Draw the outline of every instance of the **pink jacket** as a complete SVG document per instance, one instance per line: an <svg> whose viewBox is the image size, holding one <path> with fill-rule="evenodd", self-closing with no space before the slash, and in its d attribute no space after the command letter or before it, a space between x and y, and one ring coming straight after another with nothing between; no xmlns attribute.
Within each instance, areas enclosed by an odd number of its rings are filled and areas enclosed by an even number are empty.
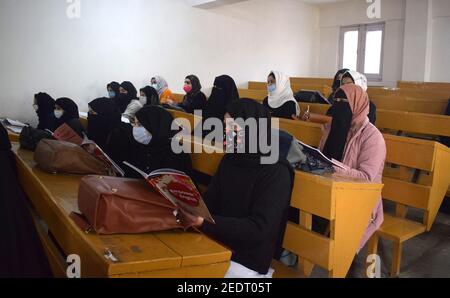
<svg viewBox="0 0 450 298"><path fill-rule="evenodd" d="M343 164L346 169L335 168L337 173L375 183L382 183L382 178L386 155L386 146L385 141L381 133L374 125L370 123L368 117L357 131L350 130L348 140L344 152ZM360 245L359 251L381 225L384 219L382 201L381 197L373 212L371 221L369 223ZM320 149L323 150L331 128L330 124L324 126L324 133L320 145Z"/></svg>

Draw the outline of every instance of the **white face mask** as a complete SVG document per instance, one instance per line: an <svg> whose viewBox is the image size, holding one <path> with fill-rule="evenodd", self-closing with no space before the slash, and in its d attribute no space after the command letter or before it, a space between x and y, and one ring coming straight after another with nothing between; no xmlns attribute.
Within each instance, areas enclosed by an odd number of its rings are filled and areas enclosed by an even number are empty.
<svg viewBox="0 0 450 298"><path fill-rule="evenodd" d="M142 126L138 126L140 127L133 127L133 135L136 141L144 145L148 145L151 141L152 139L152 135Z"/></svg>
<svg viewBox="0 0 450 298"><path fill-rule="evenodd" d="M37 112L39 108L37 104L34 104L33 107L36 112Z"/></svg>
<svg viewBox="0 0 450 298"><path fill-rule="evenodd" d="M156 90L158 90L158 86L155 82L155 84L152 84L151 87L152 87Z"/></svg>
<svg viewBox="0 0 450 298"><path fill-rule="evenodd" d="M63 116L64 112L63 110L56 110L55 109L54 114L57 119L59 119Z"/></svg>
<svg viewBox="0 0 450 298"><path fill-rule="evenodd" d="M142 105L143 106L145 106L147 103L147 97L143 96L140 96L139 101Z"/></svg>

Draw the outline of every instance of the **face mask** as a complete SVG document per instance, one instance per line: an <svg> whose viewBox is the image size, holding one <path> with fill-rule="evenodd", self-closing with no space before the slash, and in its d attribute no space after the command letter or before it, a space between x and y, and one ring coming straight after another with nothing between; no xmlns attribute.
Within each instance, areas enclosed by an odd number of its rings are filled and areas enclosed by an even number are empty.
<svg viewBox="0 0 450 298"><path fill-rule="evenodd" d="M158 90L158 86L155 82L155 84L153 84L150 86L156 90Z"/></svg>
<svg viewBox="0 0 450 298"><path fill-rule="evenodd" d="M59 119L63 116L64 112L65 111L60 110L56 110L55 109L54 114L57 119Z"/></svg>
<svg viewBox="0 0 450 298"><path fill-rule="evenodd" d="M273 93L276 89L276 85L274 84L272 84L268 86L268 91L269 93Z"/></svg>
<svg viewBox="0 0 450 298"><path fill-rule="evenodd" d="M145 106L147 103L147 97L143 96L142 95L139 99L139 102L143 105L141 106Z"/></svg>
<svg viewBox="0 0 450 298"><path fill-rule="evenodd" d="M152 135L142 126L138 126L140 127L133 127L133 135L136 141L144 145L148 145L151 141L152 139Z"/></svg>
<svg viewBox="0 0 450 298"><path fill-rule="evenodd" d="M34 104L33 107L36 112L37 112L39 108L38 105Z"/></svg>
<svg viewBox="0 0 450 298"><path fill-rule="evenodd" d="M108 91L109 98L113 98L116 97L116 93L113 91Z"/></svg>
<svg viewBox="0 0 450 298"><path fill-rule="evenodd" d="M186 85L185 85L183 89L186 93L188 93L192 91L192 86Z"/></svg>

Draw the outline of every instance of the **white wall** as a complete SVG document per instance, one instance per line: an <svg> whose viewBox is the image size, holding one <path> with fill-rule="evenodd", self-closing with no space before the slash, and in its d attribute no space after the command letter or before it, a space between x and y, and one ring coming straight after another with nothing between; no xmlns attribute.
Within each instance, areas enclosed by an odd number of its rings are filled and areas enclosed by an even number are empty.
<svg viewBox="0 0 450 298"><path fill-rule="evenodd" d="M65 0L0 0L0 88L0 116L6 116L33 123L35 118L32 103L33 94L44 90L56 98L66 96L75 99L82 110L86 111L88 101L106 94L106 84L110 81L131 80L137 88L143 87L154 73L165 76L174 92L180 92L185 75L193 73L198 75L205 87L211 87L215 76L226 73L234 77L238 84L243 86L248 80L264 80L270 69L278 69L295 76L314 76L318 59L318 8L295 0L252 0L206 9L193 8L184 0L81 0L81 19L69 20L66 15L67 4Z"/></svg>
<svg viewBox="0 0 450 298"><path fill-rule="evenodd" d="M431 63L430 67L431 73L430 77L431 81L444 82L450 82L450 0L433 0L432 38L431 59Z"/></svg>
<svg viewBox="0 0 450 298"><path fill-rule="evenodd" d="M381 85L394 86L397 80L400 80L402 75L402 64L404 25L404 14L405 0L382 0L381 11L381 19L369 19L367 15L367 9L369 5L365 0L352 0L344 2L322 5L320 9L320 55L317 71L320 77L333 77L339 67L339 42L340 28L343 26L379 22L385 22L384 62L383 65L383 82L379 83Z"/></svg>

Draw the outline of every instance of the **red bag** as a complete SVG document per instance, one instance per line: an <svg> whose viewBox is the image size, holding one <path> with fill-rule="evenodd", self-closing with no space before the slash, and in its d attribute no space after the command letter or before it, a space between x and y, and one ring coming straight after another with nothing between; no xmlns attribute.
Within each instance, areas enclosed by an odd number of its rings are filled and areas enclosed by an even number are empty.
<svg viewBox="0 0 450 298"><path fill-rule="evenodd" d="M85 230L94 230L99 234L131 234L161 231L176 229L185 229L189 228L178 219L178 212L175 206L169 201L152 190L143 180L96 176L86 176L81 181L78 196L78 206L83 215L72 213L71 217L79 226Z"/></svg>

